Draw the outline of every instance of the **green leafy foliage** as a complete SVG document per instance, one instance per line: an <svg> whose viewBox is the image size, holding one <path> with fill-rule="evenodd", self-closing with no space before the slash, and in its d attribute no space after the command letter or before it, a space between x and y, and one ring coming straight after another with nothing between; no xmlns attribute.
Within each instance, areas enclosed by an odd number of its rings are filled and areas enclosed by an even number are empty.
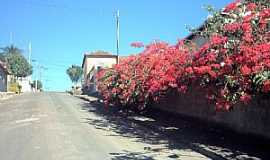
<svg viewBox="0 0 270 160"><path fill-rule="evenodd" d="M8 66L8 69L11 73L13 75L16 77L26 77L32 74L33 70L32 71L32 66L30 65L26 59L22 54L22 50L12 45L1 49L2 50L0 58L2 59L0 60L7 62Z"/></svg>
<svg viewBox="0 0 270 160"><path fill-rule="evenodd" d="M78 83L79 81L82 77L83 71L81 67L76 65L72 65L72 66L68 68L66 72L68 75L70 79L73 83Z"/></svg>
<svg viewBox="0 0 270 160"><path fill-rule="evenodd" d="M254 76L253 81L253 82L255 89L259 91L260 89L261 91L261 86L262 86L264 81L269 80L270 80L270 71L263 71L259 73Z"/></svg>

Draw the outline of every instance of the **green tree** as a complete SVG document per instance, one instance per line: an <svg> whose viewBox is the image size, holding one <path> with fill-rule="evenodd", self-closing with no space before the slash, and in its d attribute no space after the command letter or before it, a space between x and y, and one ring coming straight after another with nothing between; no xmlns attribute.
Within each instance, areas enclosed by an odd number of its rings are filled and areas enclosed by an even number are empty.
<svg viewBox="0 0 270 160"><path fill-rule="evenodd" d="M2 51L0 55L0 59L5 62L7 62L8 68L8 69L11 73L13 75L16 77L26 77L32 74L33 70L31 65L30 65L26 59L22 54L22 50L18 48L13 45L2 48L1 49Z"/></svg>
<svg viewBox="0 0 270 160"><path fill-rule="evenodd" d="M81 67L76 65L72 65L72 66L68 68L66 72L68 75L71 81L76 85L82 77L83 71Z"/></svg>

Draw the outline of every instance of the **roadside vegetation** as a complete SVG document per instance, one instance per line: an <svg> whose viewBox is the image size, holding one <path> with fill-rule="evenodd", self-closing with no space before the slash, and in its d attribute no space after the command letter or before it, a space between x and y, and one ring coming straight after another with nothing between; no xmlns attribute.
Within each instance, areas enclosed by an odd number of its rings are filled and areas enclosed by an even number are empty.
<svg viewBox="0 0 270 160"><path fill-rule="evenodd" d="M0 57L1 61L6 62L7 64L8 70L11 74L15 76L16 79L20 77L26 77L32 74L33 70L31 65L30 65L26 59L22 54L22 50L13 45L2 48L1 49L1 55Z"/></svg>
<svg viewBox="0 0 270 160"><path fill-rule="evenodd" d="M128 108L133 108L141 110L151 103L160 101L162 98L167 96L169 92L175 91L184 94L194 86L201 89L205 93L207 100L215 105L218 110L230 110L236 103L249 103L253 98L258 97L269 98L270 92L270 1L266 0L249 0L241 1L237 0L218 12L211 7L207 8L211 14L202 27L198 30L194 30L194 34L203 37L206 41L205 45L199 46L192 41L184 39L172 45L161 41L145 45L141 43L133 43L132 47L144 47L143 52L137 55L133 55L120 60L120 63L109 69L105 69L98 73L98 87L106 103L118 105Z"/></svg>
<svg viewBox="0 0 270 160"><path fill-rule="evenodd" d="M7 65L7 69L10 75L11 75L11 79L8 90L12 92L19 93L21 92L21 87L17 81L20 78L26 77L32 74L33 72L32 66L29 63L26 59L22 54L23 51L15 46L14 45L10 45L3 48L0 48L0 60Z"/></svg>
<svg viewBox="0 0 270 160"><path fill-rule="evenodd" d="M72 94L74 94L79 88L80 90L80 86L78 86L78 84L80 81L82 77L83 73L83 71L81 67L77 65L73 65L67 69L66 72L70 79L73 84L72 89Z"/></svg>
<svg viewBox="0 0 270 160"><path fill-rule="evenodd" d="M20 92L21 94L21 87L18 82L14 82L14 81L10 83L9 86L8 91L19 94Z"/></svg>

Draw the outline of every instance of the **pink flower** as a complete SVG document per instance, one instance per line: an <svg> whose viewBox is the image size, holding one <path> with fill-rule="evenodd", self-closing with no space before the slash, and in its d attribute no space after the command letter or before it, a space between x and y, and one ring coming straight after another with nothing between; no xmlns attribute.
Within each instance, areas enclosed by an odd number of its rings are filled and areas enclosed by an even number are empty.
<svg viewBox="0 0 270 160"><path fill-rule="evenodd" d="M216 106L217 110L223 110L221 109L229 110L231 107L231 103L227 101L225 101L221 99L217 99Z"/></svg>
<svg viewBox="0 0 270 160"><path fill-rule="evenodd" d="M220 92L220 94L223 98L225 96L226 92L226 90L225 89L221 89Z"/></svg>
<svg viewBox="0 0 270 160"><path fill-rule="evenodd" d="M220 45L224 45L228 40L228 38L220 35L213 35L211 38L210 42L212 46Z"/></svg>
<svg viewBox="0 0 270 160"><path fill-rule="evenodd" d="M265 80L263 83L262 90L264 93L268 93L270 90L270 80Z"/></svg>
<svg viewBox="0 0 270 160"><path fill-rule="evenodd" d="M187 86L183 85L179 87L178 90L178 91L182 93L186 93L187 89Z"/></svg>
<svg viewBox="0 0 270 160"><path fill-rule="evenodd" d="M244 32L252 32L252 27L250 23L243 23L242 26Z"/></svg>
<svg viewBox="0 0 270 160"><path fill-rule="evenodd" d="M141 42L135 42L131 43L131 46L135 48L140 48L144 47L144 44Z"/></svg>
<svg viewBox="0 0 270 160"><path fill-rule="evenodd" d="M247 9L250 11L252 11L256 9L257 7L258 6L254 3L250 3L247 5Z"/></svg>
<svg viewBox="0 0 270 160"><path fill-rule="evenodd" d="M242 66L240 69L241 73L245 76L249 75L251 73L251 69L246 65Z"/></svg>
<svg viewBox="0 0 270 160"><path fill-rule="evenodd" d="M189 74L193 73L193 71L192 67L188 67L184 70Z"/></svg>
<svg viewBox="0 0 270 160"><path fill-rule="evenodd" d="M249 94L245 94L240 97L240 101L244 103L245 104L246 104L251 100L251 96Z"/></svg>
<svg viewBox="0 0 270 160"><path fill-rule="evenodd" d="M240 1L241 0L236 0L235 2L231 3L225 7L224 12L229 12L235 10L237 8Z"/></svg>
<svg viewBox="0 0 270 160"><path fill-rule="evenodd" d="M224 26L224 30L230 32L234 32L238 31L241 27L242 26L238 23L229 23L231 24L227 24Z"/></svg>

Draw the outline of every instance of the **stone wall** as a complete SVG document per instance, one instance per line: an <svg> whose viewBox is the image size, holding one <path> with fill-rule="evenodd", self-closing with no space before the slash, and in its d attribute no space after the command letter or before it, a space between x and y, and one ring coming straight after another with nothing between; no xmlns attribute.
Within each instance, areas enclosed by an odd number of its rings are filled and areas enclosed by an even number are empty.
<svg viewBox="0 0 270 160"><path fill-rule="evenodd" d="M200 90L193 90L184 95L178 95L177 93L169 95L169 98L163 102L155 105L152 107L158 108L162 110L187 116L203 120L204 121L212 122L234 130L241 133L258 135L263 137L270 138L270 99L264 99L260 98L253 101L247 105L240 104L236 106L230 111L216 111L215 106L207 101L204 94Z"/></svg>

